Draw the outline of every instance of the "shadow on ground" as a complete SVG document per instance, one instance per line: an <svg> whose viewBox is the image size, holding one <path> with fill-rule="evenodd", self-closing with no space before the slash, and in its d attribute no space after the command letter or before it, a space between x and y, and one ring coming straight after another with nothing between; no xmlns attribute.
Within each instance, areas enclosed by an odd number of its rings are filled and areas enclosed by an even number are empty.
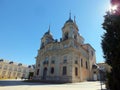
<svg viewBox="0 0 120 90"><path fill-rule="evenodd" d="M1 80L0 83L0 87L3 86L14 86L27 85L31 85L29 86L34 85L57 85L57 83L53 83L39 82L32 82L20 80Z"/></svg>

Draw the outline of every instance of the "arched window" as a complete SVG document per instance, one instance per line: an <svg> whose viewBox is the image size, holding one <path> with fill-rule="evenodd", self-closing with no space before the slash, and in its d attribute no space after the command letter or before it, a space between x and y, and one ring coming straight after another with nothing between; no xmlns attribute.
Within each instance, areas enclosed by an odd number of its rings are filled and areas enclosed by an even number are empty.
<svg viewBox="0 0 120 90"><path fill-rule="evenodd" d="M75 67L75 76L78 76L78 69L79 68Z"/></svg>
<svg viewBox="0 0 120 90"><path fill-rule="evenodd" d="M65 65L63 68L63 73L61 74L66 75L67 73L67 67Z"/></svg>
<svg viewBox="0 0 120 90"><path fill-rule="evenodd" d="M51 74L54 74L54 67L51 67Z"/></svg>
<svg viewBox="0 0 120 90"><path fill-rule="evenodd" d="M39 75L39 69L37 69L37 75Z"/></svg>

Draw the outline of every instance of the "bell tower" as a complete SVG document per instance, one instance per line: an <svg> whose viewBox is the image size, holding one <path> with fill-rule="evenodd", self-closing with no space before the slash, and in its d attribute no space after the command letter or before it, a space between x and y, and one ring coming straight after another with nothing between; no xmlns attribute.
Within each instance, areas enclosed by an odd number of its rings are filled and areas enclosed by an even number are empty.
<svg viewBox="0 0 120 90"><path fill-rule="evenodd" d="M45 46L45 45L50 43L53 42L54 42L54 40L52 34L50 32L50 25L48 30L44 35L41 40L41 48Z"/></svg>
<svg viewBox="0 0 120 90"><path fill-rule="evenodd" d="M71 18L71 12L69 15L69 18L65 23L62 29L62 39L65 40L71 38L73 38L77 40L78 28L75 22L75 19L74 22Z"/></svg>
<svg viewBox="0 0 120 90"><path fill-rule="evenodd" d="M85 40L81 37L83 36L80 36L78 32L79 32L79 30L76 24L75 17L74 18L74 22L71 18L71 13L69 13L69 18L65 23L62 29L62 39L63 41L69 39L73 39L80 43L81 43Z"/></svg>

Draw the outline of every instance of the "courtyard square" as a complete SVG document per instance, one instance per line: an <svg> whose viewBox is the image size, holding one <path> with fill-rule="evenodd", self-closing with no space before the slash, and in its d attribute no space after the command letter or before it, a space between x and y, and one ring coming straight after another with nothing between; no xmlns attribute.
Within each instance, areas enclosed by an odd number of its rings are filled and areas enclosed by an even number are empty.
<svg viewBox="0 0 120 90"><path fill-rule="evenodd" d="M21 80L1 80L0 83L0 90L101 90L100 87L101 89L100 84L100 82L98 81L93 81L87 82L89 81L77 83L73 83L59 84L52 84L40 83L36 83L24 82ZM103 90L105 90L105 85L103 85Z"/></svg>

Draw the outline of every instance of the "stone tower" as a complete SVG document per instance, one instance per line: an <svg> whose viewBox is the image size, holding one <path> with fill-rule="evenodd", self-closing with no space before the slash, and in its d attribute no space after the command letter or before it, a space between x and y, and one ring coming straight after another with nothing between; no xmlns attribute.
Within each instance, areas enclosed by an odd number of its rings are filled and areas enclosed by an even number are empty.
<svg viewBox="0 0 120 90"><path fill-rule="evenodd" d="M83 37L79 35L78 31L79 31L77 24L76 26L75 16L74 18L74 22L71 18L71 14L70 12L69 18L65 23L62 29L62 39L63 41L67 39L71 39L70 38L75 40L81 44L83 44L84 40Z"/></svg>

